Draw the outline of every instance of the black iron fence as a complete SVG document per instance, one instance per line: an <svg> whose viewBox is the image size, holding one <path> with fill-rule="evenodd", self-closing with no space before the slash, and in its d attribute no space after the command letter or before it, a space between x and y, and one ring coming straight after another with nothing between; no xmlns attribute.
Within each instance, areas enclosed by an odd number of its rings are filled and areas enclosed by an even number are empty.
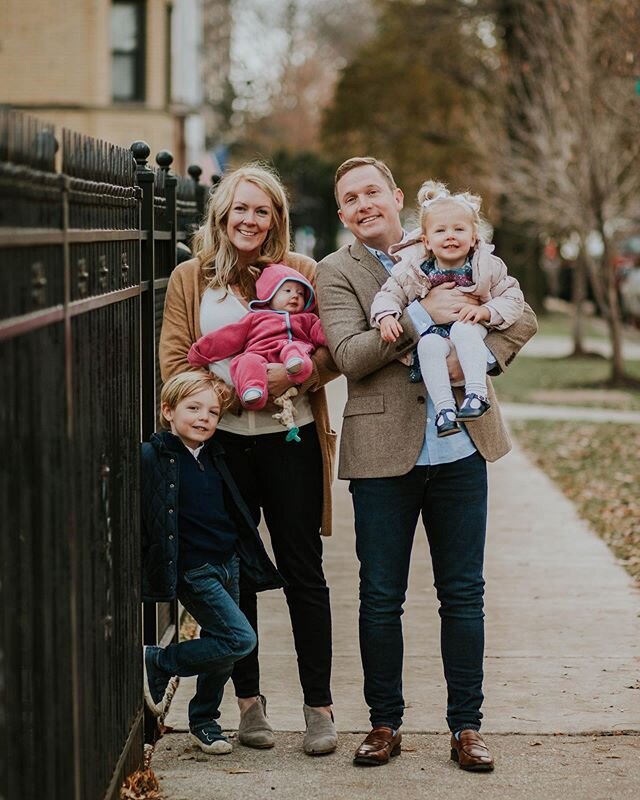
<svg viewBox="0 0 640 800"><path fill-rule="evenodd" d="M158 168L148 166L149 147L137 141L130 151L65 130L57 140L50 126L10 111L0 111L0 370L2 438L0 584L0 800L49 797L64 800L87 800L116 797L123 777L141 765L144 722L141 683L141 641L168 641L176 634L175 610L169 605L141 609L139 590L139 551L138 444L155 429L159 380L156 350L165 291L179 240L186 240L202 212L204 190L193 179L171 175L171 155L163 150L157 157Z"/></svg>

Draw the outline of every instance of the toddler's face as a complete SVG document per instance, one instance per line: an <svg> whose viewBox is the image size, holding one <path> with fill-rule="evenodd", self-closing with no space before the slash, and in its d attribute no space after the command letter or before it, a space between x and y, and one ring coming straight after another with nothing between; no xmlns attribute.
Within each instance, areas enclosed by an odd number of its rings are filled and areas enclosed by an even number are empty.
<svg viewBox="0 0 640 800"><path fill-rule="evenodd" d="M194 449L214 435L220 416L220 404L218 396L213 389L203 389L188 396L179 402L173 409L164 403L162 410L163 415L170 423L172 433L180 438L185 445Z"/></svg>
<svg viewBox="0 0 640 800"><path fill-rule="evenodd" d="M289 280L283 283L275 294L270 304L272 310L285 311L295 314L303 310L305 303L305 287L297 281Z"/></svg>
<svg viewBox="0 0 640 800"><path fill-rule="evenodd" d="M423 231L423 241L426 247L432 252L440 266L454 268L463 266L470 250L475 245L476 239L473 227L471 212L456 202L441 201L435 204L425 217Z"/></svg>

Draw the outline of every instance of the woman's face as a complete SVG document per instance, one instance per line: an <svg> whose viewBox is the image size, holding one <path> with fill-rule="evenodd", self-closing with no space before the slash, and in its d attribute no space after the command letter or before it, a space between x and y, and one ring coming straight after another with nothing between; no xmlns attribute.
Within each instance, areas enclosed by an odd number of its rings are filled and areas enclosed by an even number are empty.
<svg viewBox="0 0 640 800"><path fill-rule="evenodd" d="M270 230L273 226L274 222L273 206L270 197L261 189L253 183L243 180L236 189L228 215L226 229L229 240L238 252L241 261L250 262L252 258L258 256Z"/></svg>

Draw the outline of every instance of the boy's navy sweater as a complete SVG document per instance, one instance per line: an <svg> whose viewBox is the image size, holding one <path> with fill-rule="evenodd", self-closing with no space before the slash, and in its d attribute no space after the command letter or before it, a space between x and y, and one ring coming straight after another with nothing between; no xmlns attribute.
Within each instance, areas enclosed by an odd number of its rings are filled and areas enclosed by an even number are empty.
<svg viewBox="0 0 640 800"><path fill-rule="evenodd" d="M151 434L150 441L141 444L141 522L142 544L142 599L147 602L166 602L177 598L178 564L181 559L182 537L179 533L178 521L181 516L180 504L183 466L191 467L189 460L184 462L173 448L174 437L167 431ZM224 459L224 451L214 436L199 454L199 461L209 461L221 478L224 506L217 506L233 523L237 535L235 550L240 559L241 577L258 591L282 587L285 582L267 555L252 516L243 499ZM199 469L192 454L185 450L185 456Z"/></svg>
<svg viewBox="0 0 640 800"><path fill-rule="evenodd" d="M179 574L207 563L214 564L224 563L234 554L237 540L236 528L225 507L222 476L206 452L210 442L205 442L197 460L177 436L169 433L165 439L168 449L176 453L179 459L179 470L180 478L178 498L179 502L178 529L180 540L178 567Z"/></svg>

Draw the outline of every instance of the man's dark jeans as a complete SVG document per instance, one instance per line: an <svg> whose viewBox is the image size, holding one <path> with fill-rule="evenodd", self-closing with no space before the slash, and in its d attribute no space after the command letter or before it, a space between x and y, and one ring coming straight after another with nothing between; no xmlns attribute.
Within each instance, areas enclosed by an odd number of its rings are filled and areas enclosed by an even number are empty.
<svg viewBox="0 0 640 800"><path fill-rule="evenodd" d="M364 691L372 726L386 725L396 729L401 725L404 708L402 688L403 643L401 617L406 593L411 552L416 525L421 514L428 538L441 619L441 650L448 691L447 720L450 730L479 729L481 720L484 638L483 594L484 590L483 567L487 506L487 484L486 461L476 452L467 458L438 466L417 466L404 476L375 479L354 479L350 485L354 503L357 553L360 563L360 645L364 676Z"/></svg>

